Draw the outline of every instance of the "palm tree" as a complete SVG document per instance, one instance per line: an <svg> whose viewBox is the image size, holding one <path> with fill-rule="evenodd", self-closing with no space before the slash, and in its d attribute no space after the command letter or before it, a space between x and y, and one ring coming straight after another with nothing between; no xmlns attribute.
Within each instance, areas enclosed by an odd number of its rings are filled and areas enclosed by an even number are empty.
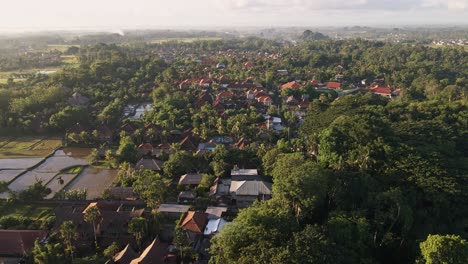
<svg viewBox="0 0 468 264"><path fill-rule="evenodd" d="M74 240L78 238L78 235L76 231L76 228L72 221L64 221L60 227L60 237L64 242L66 246L66 251L68 251L73 260L73 246L72 244Z"/></svg>
<svg viewBox="0 0 468 264"><path fill-rule="evenodd" d="M129 233L132 233L135 237L139 249L141 249L141 244L145 230L146 230L146 219L141 217L137 217L132 219L129 224Z"/></svg>
<svg viewBox="0 0 468 264"><path fill-rule="evenodd" d="M100 214L98 209L97 206L94 206L87 209L84 216L84 220L88 223L90 223L94 226L93 227L95 242L96 248L97 246L97 223L100 217Z"/></svg>

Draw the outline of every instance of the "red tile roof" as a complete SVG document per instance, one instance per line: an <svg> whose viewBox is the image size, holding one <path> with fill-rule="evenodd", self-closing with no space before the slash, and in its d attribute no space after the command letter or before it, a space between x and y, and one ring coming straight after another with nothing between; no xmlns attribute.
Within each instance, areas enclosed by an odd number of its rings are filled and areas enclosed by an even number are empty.
<svg viewBox="0 0 468 264"><path fill-rule="evenodd" d="M229 98L233 97L233 93L232 93L228 91L226 91L219 93L217 96L217 100L225 98Z"/></svg>
<svg viewBox="0 0 468 264"><path fill-rule="evenodd" d="M327 88L333 89L337 89L341 87L341 83L337 82L328 82L327 84Z"/></svg>
<svg viewBox="0 0 468 264"><path fill-rule="evenodd" d="M311 80L310 83L312 85L316 85L322 83L318 80L314 79L315 80Z"/></svg>
<svg viewBox="0 0 468 264"><path fill-rule="evenodd" d="M281 88L282 89L299 89L303 86L301 85L295 81L293 81L282 85Z"/></svg>
<svg viewBox="0 0 468 264"><path fill-rule="evenodd" d="M147 153L149 152L153 152L153 146L149 143L145 143L140 145L139 144L138 148L141 149Z"/></svg>
<svg viewBox="0 0 468 264"><path fill-rule="evenodd" d="M391 89L387 86L377 86L372 88L371 89L371 90L373 93L385 95L391 95L392 93Z"/></svg>
<svg viewBox="0 0 468 264"><path fill-rule="evenodd" d="M209 84L213 83L213 80L209 78L204 78L200 80L200 85L207 83Z"/></svg>
<svg viewBox="0 0 468 264"><path fill-rule="evenodd" d="M252 68L254 65L250 62L246 62L244 65L244 67L248 68Z"/></svg>
<svg viewBox="0 0 468 264"><path fill-rule="evenodd" d="M181 227L185 230L191 231L198 234L202 234L206 225L208 220L207 218L207 214L203 212L189 211L183 220L182 219Z"/></svg>
<svg viewBox="0 0 468 264"><path fill-rule="evenodd" d="M270 96L261 96L257 98L258 103L259 102L263 102L272 101L272 100Z"/></svg>

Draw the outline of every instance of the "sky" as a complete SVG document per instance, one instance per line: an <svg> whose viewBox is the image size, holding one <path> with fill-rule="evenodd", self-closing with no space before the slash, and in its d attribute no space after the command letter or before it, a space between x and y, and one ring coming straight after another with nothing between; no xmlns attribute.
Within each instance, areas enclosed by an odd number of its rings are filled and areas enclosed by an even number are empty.
<svg viewBox="0 0 468 264"><path fill-rule="evenodd" d="M129 29L148 28L174 28L255 27L302 26L306 27L335 26L382 26L405 25L468 25L468 0L81 0L77 1L61 0L5 0L1 4L0 31L45 30Z"/></svg>

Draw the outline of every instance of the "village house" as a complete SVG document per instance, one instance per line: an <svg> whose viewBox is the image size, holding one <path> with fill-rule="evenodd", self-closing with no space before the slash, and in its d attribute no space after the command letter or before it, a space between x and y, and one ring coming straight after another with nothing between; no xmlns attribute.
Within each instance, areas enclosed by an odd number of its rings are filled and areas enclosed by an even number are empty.
<svg viewBox="0 0 468 264"><path fill-rule="evenodd" d="M271 97L266 95L267 96L261 96L257 98L256 97L257 102L258 102L265 106L271 106L273 102L272 98Z"/></svg>
<svg viewBox="0 0 468 264"><path fill-rule="evenodd" d="M321 86L322 84L320 80L319 80L314 79L310 81L309 84L314 87Z"/></svg>
<svg viewBox="0 0 468 264"><path fill-rule="evenodd" d="M210 188L209 196L219 205L226 205L230 203L229 190L231 183L231 179L225 179L217 178L213 184Z"/></svg>
<svg viewBox="0 0 468 264"><path fill-rule="evenodd" d="M281 90L289 89L298 90L302 87L302 85L295 81L290 81L292 82L289 82L280 86Z"/></svg>
<svg viewBox="0 0 468 264"><path fill-rule="evenodd" d="M136 131L138 128L136 126L129 122L128 122L121 126L120 131L124 133L126 136L133 135Z"/></svg>
<svg viewBox="0 0 468 264"><path fill-rule="evenodd" d="M162 242L156 238L143 251L139 256L128 244L124 249L113 256L107 263L112 264L143 264L176 263L176 255L169 251L169 244Z"/></svg>
<svg viewBox="0 0 468 264"><path fill-rule="evenodd" d="M240 208L244 208L250 206L254 201L259 200L267 200L271 198L272 192L272 184L268 182L260 181L236 181L232 180L229 191L232 200L235 205Z"/></svg>
<svg viewBox="0 0 468 264"><path fill-rule="evenodd" d="M180 227L187 232L187 234L190 240L195 242L201 238L200 236L204 234L204 232L206 225L208 221L208 217L206 213L205 212L195 211L189 211L182 220L180 224Z"/></svg>
<svg viewBox="0 0 468 264"><path fill-rule="evenodd" d="M216 219L212 219L208 220L208 221L203 234L206 236L213 236L223 229L224 226L229 223L225 220L226 219L220 218Z"/></svg>
<svg viewBox="0 0 468 264"><path fill-rule="evenodd" d="M217 144L214 139L211 140L207 142L201 143L198 146L198 151L212 151L216 148Z"/></svg>
<svg viewBox="0 0 468 264"><path fill-rule="evenodd" d="M197 109L199 109L206 104L212 105L214 101L213 97L210 93L206 92L204 92L198 97L194 103L194 107Z"/></svg>
<svg viewBox="0 0 468 264"><path fill-rule="evenodd" d="M12 264L13 263L21 263L20 259L30 253L34 247L34 244L36 240L43 242L47 239L48 235L48 231L44 230L0 230L0 263L3 263L2 258L5 257L9 257Z"/></svg>
<svg viewBox="0 0 468 264"><path fill-rule="evenodd" d="M199 83L199 85L203 88L207 88L205 89L211 88L212 84L213 84L213 80L210 78L202 78Z"/></svg>
<svg viewBox="0 0 468 264"><path fill-rule="evenodd" d="M250 141L246 139L243 137L238 140L238 141L233 144L232 143L232 147L243 150L244 149L250 144Z"/></svg>
<svg viewBox="0 0 468 264"><path fill-rule="evenodd" d="M181 150L190 151L188 152L196 151L197 149L196 141L197 143L198 141L194 136L190 135L188 135L179 142L180 148Z"/></svg>
<svg viewBox="0 0 468 264"><path fill-rule="evenodd" d="M248 61L249 62L244 63L244 67L249 70L250 69L254 67L254 64L252 62Z"/></svg>
<svg viewBox="0 0 468 264"><path fill-rule="evenodd" d="M213 219L217 219L223 217L226 213L228 209L227 207L213 206L209 206L205 211L205 213L209 216L207 216L209 220Z"/></svg>
<svg viewBox="0 0 468 264"><path fill-rule="evenodd" d="M150 156L152 155L154 150L153 146L149 143L143 143L138 146L138 151L141 156Z"/></svg>
<svg viewBox="0 0 468 264"><path fill-rule="evenodd" d="M138 258L138 253L134 251L134 249L129 245L131 244L127 244L126 247L119 252L114 255L106 264L130 264L130 262L134 259Z"/></svg>
<svg viewBox="0 0 468 264"><path fill-rule="evenodd" d="M239 169L237 165L235 165L233 169L231 171L231 179L235 181L248 180L257 180L259 179L258 170L256 169Z"/></svg>
<svg viewBox="0 0 468 264"><path fill-rule="evenodd" d="M183 204L193 204L195 201L197 197L197 195L195 192L191 191L183 191L179 193L178 198L178 203Z"/></svg>
<svg viewBox="0 0 468 264"><path fill-rule="evenodd" d="M100 218L96 230L100 246L107 246L116 240L123 243L129 243L134 240L134 236L128 232L128 225L132 218L143 217L145 212L144 209L137 209L133 208L130 210L123 210L123 204L112 202L97 201L89 204L82 212L84 216L88 210L93 207L97 207Z"/></svg>
<svg viewBox="0 0 468 264"><path fill-rule="evenodd" d="M145 170L150 170L158 172L162 172L163 161L158 160L154 158L143 158L139 160L135 166L135 169L138 170L147 169Z"/></svg>
<svg viewBox="0 0 468 264"><path fill-rule="evenodd" d="M171 204L161 204L156 211L170 218L171 219L179 219L180 216L188 212L190 208L191 207L187 205Z"/></svg>
<svg viewBox="0 0 468 264"><path fill-rule="evenodd" d="M136 200L140 197L133 191L133 187L112 187L108 189L108 196L113 200L124 200L131 201Z"/></svg>
<svg viewBox="0 0 468 264"><path fill-rule="evenodd" d="M328 82L327 81L326 88L336 90L340 90L341 88L341 83L339 82Z"/></svg>
<svg viewBox="0 0 468 264"><path fill-rule="evenodd" d="M202 175L198 173L189 173L181 176L178 184L182 186L187 186L190 188L194 188L198 186L201 182L202 180Z"/></svg>
<svg viewBox="0 0 468 264"><path fill-rule="evenodd" d="M233 100L232 99L234 95L232 92L227 91L223 91L217 95L216 100L224 104L225 104L231 100Z"/></svg>
<svg viewBox="0 0 468 264"><path fill-rule="evenodd" d="M101 124L93 131L93 135L94 133L96 137L97 135L97 140L101 142L112 142L113 138L113 132L107 125Z"/></svg>
<svg viewBox="0 0 468 264"><path fill-rule="evenodd" d="M73 106L83 106L87 105L90 101L90 99L84 96L77 92L75 92L69 100L69 103Z"/></svg>

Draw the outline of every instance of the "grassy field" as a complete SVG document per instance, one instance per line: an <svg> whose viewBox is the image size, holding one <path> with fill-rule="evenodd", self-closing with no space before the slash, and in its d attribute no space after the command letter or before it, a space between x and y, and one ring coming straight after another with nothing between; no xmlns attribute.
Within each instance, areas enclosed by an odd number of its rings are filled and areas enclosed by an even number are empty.
<svg viewBox="0 0 468 264"><path fill-rule="evenodd" d="M0 84L6 84L8 82L8 78L0 78ZM12 81L17 82L21 82L27 79L15 79Z"/></svg>
<svg viewBox="0 0 468 264"><path fill-rule="evenodd" d="M62 145L61 139L57 138L31 137L22 137L18 138L6 137L0 137L0 158L24 158L39 157L43 157L51 153L51 152Z"/></svg>
<svg viewBox="0 0 468 264"><path fill-rule="evenodd" d="M150 41L150 43L156 44L160 44L166 42L173 41L191 43L189 42L202 41L211 41L220 40L223 38L219 37L205 37L203 38L174 38L162 39L158 39Z"/></svg>
<svg viewBox="0 0 468 264"><path fill-rule="evenodd" d="M78 58L77 56L71 55L62 55L61 58L62 58L62 62L66 64L75 64L79 63Z"/></svg>
<svg viewBox="0 0 468 264"><path fill-rule="evenodd" d="M51 214L56 207L56 205L34 204L19 203L19 202L12 204L5 201L0 201L0 215L3 216L9 215L16 216L20 216L34 218L38 220L42 220Z"/></svg>
<svg viewBox="0 0 468 264"><path fill-rule="evenodd" d="M58 44L50 44L47 46L47 50L50 51L57 50L61 52L66 52L68 48L75 46L75 47L79 47L79 45L74 45Z"/></svg>
<svg viewBox="0 0 468 264"><path fill-rule="evenodd" d="M0 71L0 80L3 79L7 80L7 79L11 77L12 74L34 74L38 72L39 71L46 70L55 71L59 71L63 68L61 67L45 67L43 68L35 68L22 70L6 71Z"/></svg>

